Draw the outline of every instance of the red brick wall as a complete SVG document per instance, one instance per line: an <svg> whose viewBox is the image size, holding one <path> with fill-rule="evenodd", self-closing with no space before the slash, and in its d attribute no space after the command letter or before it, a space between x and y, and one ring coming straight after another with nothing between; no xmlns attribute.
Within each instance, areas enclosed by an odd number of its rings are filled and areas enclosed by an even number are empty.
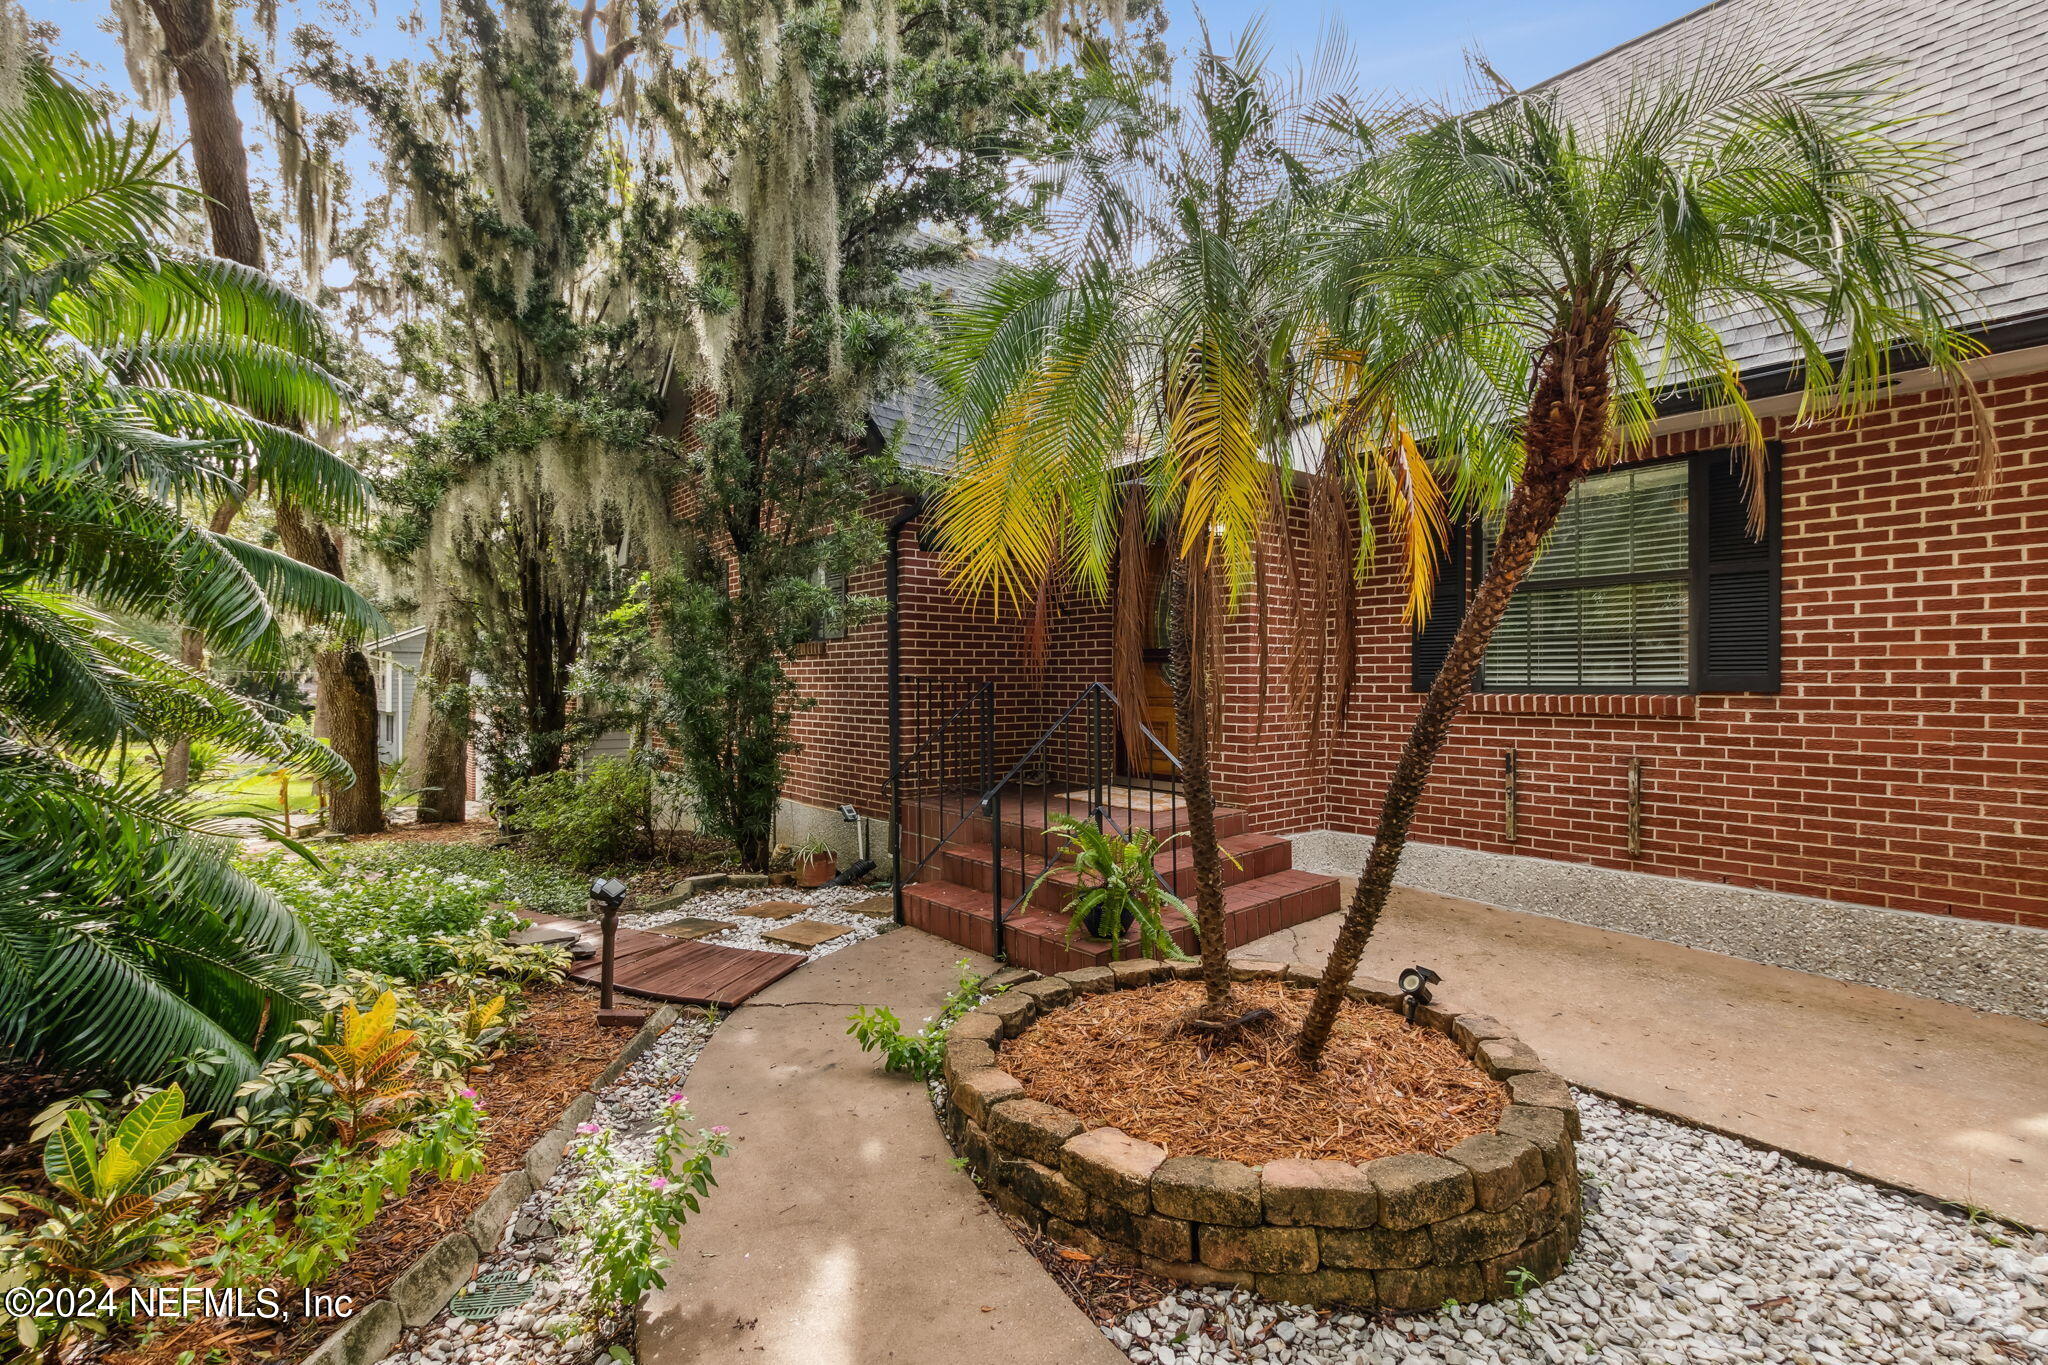
<svg viewBox="0 0 2048 1365"><path fill-rule="evenodd" d="M1026 660L1021 622L998 619L988 605L963 603L946 588L936 557L918 550L915 522L902 534L902 659L905 753L915 750L926 728L941 720L952 697L951 684L994 678L1002 700L996 762L1011 763L1038 713L1039 693L1050 667L1031 668ZM886 617L879 614L841 639L814 644L790 669L810 706L796 717L793 736L802 749L791 758L786 798L827 808L849 801L867 815L885 816L888 787ZM880 563L849 577L849 595L880 599L885 593L885 567ZM899 500L886 498L868 509L885 523L902 507Z"/></svg>
<svg viewBox="0 0 2048 1365"><path fill-rule="evenodd" d="M1677 699L1484 697L1458 722L1413 830L1414 839L2048 928L2048 377L2040 372L1988 386L2003 449L2001 481L1988 503L1971 495L1974 456L1963 447L1945 397L1908 396L1855 427L1769 422L1769 436L1783 442L1783 690ZM1360 693L1327 755L1328 784L1287 778L1289 767L1313 772L1316 757L1255 727L1241 699L1253 688L1246 621L1233 627L1233 729L1225 779L1271 828L1372 831L1386 775L1416 709L1397 585L1389 574L1371 582L1362 599ZM1626 844L1626 782L1629 757L1643 760L1643 856L1631 861ZM1516 750L1520 791L1516 842L1505 841L1502 754ZM1710 438L1669 437L1657 454L1711 447Z"/></svg>
<svg viewBox="0 0 2048 1365"><path fill-rule="evenodd" d="M1768 435L1783 443L1783 679L1779 694L1707 694L1695 698L1481 697L1457 724L1412 834L1422 840L2016 924L2048 928L2048 372L1988 385L2003 448L2001 481L1988 503L1971 495L1973 465L1943 396L1906 397L1855 427L1768 422ZM1387 772L1415 712L1399 585L1386 573L1360 591L1361 652L1351 710L1314 745L1288 703L1284 674L1292 620L1283 572L1272 567L1267 582L1265 707L1260 708L1258 616L1251 596L1227 631L1225 720L1217 768L1221 792L1265 829L1372 831ZM1071 596L1058 606L1042 667L1026 659L1022 623L957 600L906 531L904 669L907 677L995 678L1001 694L1007 759L1085 684L1110 678L1108 607ZM796 675L817 705L799 718L789 797L822 806L850 800L873 815L887 808L884 624L878 619L797 664ZM1643 856L1626 853L1626 777L1630 757L1643 760ZM1519 767L1518 838L1504 839L1502 754L1512 747ZM1667 438L1657 454L1709 447L1710 437ZM882 568L855 577L854 593L881 596Z"/></svg>

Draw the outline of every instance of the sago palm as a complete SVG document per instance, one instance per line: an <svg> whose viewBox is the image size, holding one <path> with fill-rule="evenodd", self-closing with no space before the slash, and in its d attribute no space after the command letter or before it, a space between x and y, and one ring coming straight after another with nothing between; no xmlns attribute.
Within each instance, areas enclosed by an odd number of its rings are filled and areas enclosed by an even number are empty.
<svg viewBox="0 0 2048 1365"><path fill-rule="evenodd" d="M1457 514L1496 518L1485 573L1421 707L1386 790L1374 842L1298 1044L1304 1061L1316 1062L1386 899L1426 781L1510 599L1581 478L1646 450L1659 398L1685 393L1725 413L1746 454L1753 519L1761 515L1763 442L1725 338L1730 326L1762 318L1796 348L1803 419L1856 417L1883 395L1895 353L1945 373L1988 456L1988 431L1960 365L1977 348L1954 328L1963 313L1962 269L1944 241L1918 224L1910 209L1942 167L1940 151L1910 134L1879 68L1862 66L1804 75L1719 55L1683 71L1646 74L1610 97L1573 106L1559 90L1506 96L1381 148L1337 185L1322 260L1328 353L1360 406L1428 437Z"/></svg>
<svg viewBox="0 0 2048 1365"><path fill-rule="evenodd" d="M303 1006L303 989L332 966L282 904L232 869L224 840L183 800L99 777L99 761L121 746L197 737L335 781L352 775L327 749L266 719L253 704L117 631L102 609L199 628L223 651L254 662L280 662L284 645L275 607L374 630L378 614L340 581L191 519L186 510L256 493L289 496L344 516L365 501L362 477L290 425L339 414L340 388L323 364L330 337L314 309L257 272L169 246L190 194L166 178L173 161L152 130L110 124L85 95L33 64L17 107L0 112L0 785L0 1052L130 1080L179 1071L204 1103L220 1101Z"/></svg>
<svg viewBox="0 0 2048 1365"><path fill-rule="evenodd" d="M1422 573L1430 562L1439 502L1427 467L1407 443L1375 439L1353 405L1340 428L1322 392L1331 373L1299 291L1307 281L1300 200L1316 183L1315 124L1303 99L1269 75L1255 27L1227 53L1205 43L1194 55L1190 97L1183 108L1161 108L1138 82L1100 62L1091 68L1090 122L1075 131L1071 154L1048 169L1060 227L1047 254L952 311L942 343L942 376L964 430L961 455L937 504L937 528L957 585L1021 604L1065 579L1104 595L1115 563L1121 590L1140 582L1147 533L1165 535L1172 574L1171 669L1181 778L1188 814L1207 1011L1220 1015L1229 1005L1222 876L1210 763L1212 639L1257 574L1261 544L1302 481L1337 490L1330 505L1390 512ZM1295 455L1305 445L1318 453L1311 468L1297 471ZM1370 540L1371 514L1356 520Z"/></svg>

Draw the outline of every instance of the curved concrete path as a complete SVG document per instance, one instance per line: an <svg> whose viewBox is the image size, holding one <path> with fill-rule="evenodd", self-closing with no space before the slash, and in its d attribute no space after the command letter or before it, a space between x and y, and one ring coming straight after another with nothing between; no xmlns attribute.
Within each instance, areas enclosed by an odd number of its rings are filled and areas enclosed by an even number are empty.
<svg viewBox="0 0 2048 1365"><path fill-rule="evenodd" d="M1417 961L1443 974L1440 1000L1499 1018L1568 1079L1612 1096L1960 1204L1973 1205L2035 1227L2048 1227L2048 1027L2028 1021L1551 918L1404 888L1397 889L1365 957L1363 974L1387 979ZM1235 955L1322 966L1341 918L1334 914L1253 942Z"/></svg>
<svg viewBox="0 0 2048 1365"><path fill-rule="evenodd" d="M738 1142L700 1216L683 1229L666 1287L642 1302L637 1353L644 1365L860 1365L1003 1360L1006 1365L1125 1365L1125 1361L1000 1222L966 1174L954 1168L922 1084L886 1073L846 1035L847 1017L859 1004L885 1004L912 1026L936 1011L954 980L965 950L913 929L897 929L820 959L761 993L727 1019L703 1050L688 1081L692 1107L703 1123L728 1125Z"/></svg>

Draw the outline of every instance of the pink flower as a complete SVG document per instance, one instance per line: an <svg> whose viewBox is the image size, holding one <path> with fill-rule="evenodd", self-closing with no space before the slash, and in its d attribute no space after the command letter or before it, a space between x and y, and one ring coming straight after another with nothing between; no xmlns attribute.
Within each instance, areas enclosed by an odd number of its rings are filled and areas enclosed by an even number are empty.
<svg viewBox="0 0 2048 1365"><path fill-rule="evenodd" d="M724 1136L729 1134L730 1130L728 1127L721 1125L714 1125L709 1131L716 1136Z"/></svg>
<svg viewBox="0 0 2048 1365"><path fill-rule="evenodd" d="M466 1087L459 1091L460 1097L467 1100L475 1100L477 1097L477 1090Z"/></svg>
<svg viewBox="0 0 2048 1365"><path fill-rule="evenodd" d="M668 1098L668 1102L673 1105L683 1105L687 1104L687 1095L681 1092L674 1092Z"/></svg>
<svg viewBox="0 0 2048 1365"><path fill-rule="evenodd" d="M578 1125L578 1132L584 1134L595 1134L601 1131L600 1125L593 1122L586 1122Z"/></svg>
<svg viewBox="0 0 2048 1365"><path fill-rule="evenodd" d="M659 1176L655 1176L649 1181L649 1186L652 1190L659 1191L663 1190L668 1186L668 1182L666 1178Z"/></svg>

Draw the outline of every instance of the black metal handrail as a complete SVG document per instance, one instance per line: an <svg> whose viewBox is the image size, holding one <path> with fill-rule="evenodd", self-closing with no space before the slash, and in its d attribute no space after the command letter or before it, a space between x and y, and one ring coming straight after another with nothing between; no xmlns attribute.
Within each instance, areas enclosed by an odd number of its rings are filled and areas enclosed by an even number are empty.
<svg viewBox="0 0 2048 1365"><path fill-rule="evenodd" d="M913 880L978 809L979 794L990 786L994 760L994 684L988 680L965 684L964 692L939 721L930 727L902 764L907 786L902 801L937 799L944 831L912 867L897 872L896 882L900 886ZM948 799L957 796L960 814L948 824L945 819ZM920 695L920 710L925 719L936 704L927 695ZM903 812L900 807L893 815L900 826Z"/></svg>
<svg viewBox="0 0 2048 1365"><path fill-rule="evenodd" d="M1033 855L1020 838L1018 891L1013 899L1006 890L1004 807L1006 793L1016 793L1020 834L1027 804L1025 775L1044 776L1040 830L1049 828L1055 800L1073 801L1073 793L1085 792L1087 818L1098 827L1128 838L1142 805L1145 829L1159 835L1159 795L1168 795L1163 880L1178 892L1181 868L1193 866L1181 839L1180 763L1138 715L1126 716L1112 689L1102 683L1090 683L1002 777L985 789L978 805L989 822L994 956L1005 958L1005 922L1031 894L1036 878L1031 863ZM1118 720L1126 724L1136 743L1120 743ZM1049 844L1042 844L1037 856L1051 861L1058 857ZM1155 757L1166 760L1166 776L1152 772ZM1118 772L1117 756L1121 750L1134 760Z"/></svg>

